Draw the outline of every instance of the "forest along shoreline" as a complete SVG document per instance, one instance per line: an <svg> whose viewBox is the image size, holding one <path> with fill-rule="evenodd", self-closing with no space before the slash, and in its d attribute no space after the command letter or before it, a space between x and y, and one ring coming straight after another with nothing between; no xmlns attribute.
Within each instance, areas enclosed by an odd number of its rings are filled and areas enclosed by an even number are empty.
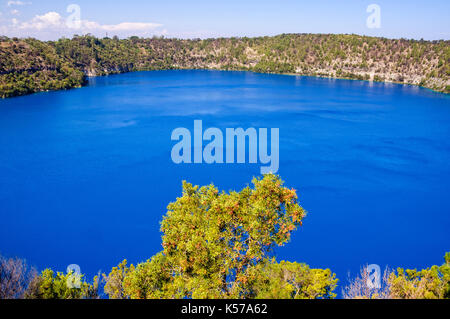
<svg viewBox="0 0 450 319"><path fill-rule="evenodd" d="M100 76L138 71L194 69L243 71L349 79L417 85L444 93L450 93L450 41L433 41L379 38L355 35L284 34L275 37L200 39L186 40L159 37L147 38L131 37L127 39L111 38L99 38L89 35L45 42L30 38L24 39L0 37L0 96L4 98L54 90L60 90L81 87L87 84L87 77Z"/></svg>

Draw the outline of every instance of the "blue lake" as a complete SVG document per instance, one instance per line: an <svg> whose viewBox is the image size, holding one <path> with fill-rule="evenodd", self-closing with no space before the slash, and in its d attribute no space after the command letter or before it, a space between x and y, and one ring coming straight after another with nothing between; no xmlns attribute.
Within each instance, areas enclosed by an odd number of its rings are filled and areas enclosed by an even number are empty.
<svg viewBox="0 0 450 319"><path fill-rule="evenodd" d="M175 128L184 127L193 130L194 120L202 120L204 128L280 128L280 174L288 186L298 189L302 206L310 213L289 244L277 250L278 259L305 262L314 267L330 267L344 283L350 270L354 274L364 263L415 268L442 263L445 252L450 250L450 96L413 86L238 72L198 71L162 71L134 73L90 79L90 86L75 90L43 93L0 101L0 251L3 255L23 257L40 269L50 267L62 271L70 264L77 264L91 277L100 270L106 272L125 258L132 262L142 262L161 250L161 235L159 225L168 203L180 196L182 179L201 185L213 183L222 190L241 189L260 173L261 164L209 165L175 165L171 159L171 133Z"/></svg>

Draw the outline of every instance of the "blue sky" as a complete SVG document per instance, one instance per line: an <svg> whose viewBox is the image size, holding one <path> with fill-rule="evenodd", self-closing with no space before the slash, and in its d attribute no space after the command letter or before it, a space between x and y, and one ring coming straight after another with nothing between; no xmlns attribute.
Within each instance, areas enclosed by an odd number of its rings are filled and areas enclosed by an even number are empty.
<svg viewBox="0 0 450 319"><path fill-rule="evenodd" d="M124 37L135 35L141 36L164 35L168 37L201 38L223 36L249 36L272 35L284 33L352 33L393 38L438 39L450 39L450 0L444 0L389 0L316 0L312 1L292 0L228 0L224 1L186 0L147 1L131 0L124 1L104 0L24 0L18 1L0 0L0 34L21 37L33 36L44 40L55 39L62 36L70 37L74 34L92 33L98 36L113 35ZM370 4L377 4L381 10L380 28L368 28L366 21L370 15L366 10ZM76 11L66 12L69 4L79 5L81 22L75 27L67 27L67 18Z"/></svg>

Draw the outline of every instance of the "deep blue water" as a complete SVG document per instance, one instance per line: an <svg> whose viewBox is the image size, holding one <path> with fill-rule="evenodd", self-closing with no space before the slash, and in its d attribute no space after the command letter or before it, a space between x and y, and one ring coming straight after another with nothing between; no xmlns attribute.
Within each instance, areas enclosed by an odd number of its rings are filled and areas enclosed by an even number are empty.
<svg viewBox="0 0 450 319"><path fill-rule="evenodd" d="M161 250L159 224L168 204L181 194L181 180L203 185L212 182L222 190L241 189L260 172L260 165L174 165L169 154L175 142L170 139L172 130L178 127L193 129L194 119L203 120L204 127L231 128L280 128L280 174L288 186L298 189L302 205L309 213L303 227L296 232L291 243L277 251L279 259L305 262L314 267L330 267L344 283L349 271L356 272L362 264L375 263L384 266L422 267L442 263L445 251L450 251L450 96L417 87L388 84L237 72L195 71L163 71L134 73L92 79L89 86L75 90L44 93L0 101L0 252L5 255L23 257L40 269L47 267L63 270L70 264L79 264L82 271L92 276L99 270L108 271L126 257L132 262L143 261Z"/></svg>

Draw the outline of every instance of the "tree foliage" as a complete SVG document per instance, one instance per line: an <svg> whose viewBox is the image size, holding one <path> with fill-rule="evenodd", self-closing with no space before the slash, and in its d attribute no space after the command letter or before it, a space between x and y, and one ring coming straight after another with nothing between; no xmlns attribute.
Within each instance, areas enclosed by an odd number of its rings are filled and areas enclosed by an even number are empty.
<svg viewBox="0 0 450 319"><path fill-rule="evenodd" d="M170 264L176 265L174 269L177 281L182 288L178 293L182 296L197 298L213 298L223 296L240 296L240 286L246 283L246 271L249 266L255 265L269 256L275 246L280 246L288 242L292 231L300 225L306 212L298 205L296 191L282 187L282 181L274 175L268 175L261 179L253 179L254 188L247 187L240 192L220 193L213 185L201 188L187 183L183 183L183 196L168 206L168 212L162 223L164 253ZM196 287L201 286L201 290Z"/></svg>
<svg viewBox="0 0 450 319"><path fill-rule="evenodd" d="M272 261L259 264L248 271L250 279L248 287L249 296L258 299L330 299L336 297L335 290L338 281L333 273L328 269L310 269L308 265L291 262L282 261L278 263L273 260Z"/></svg>
<svg viewBox="0 0 450 319"><path fill-rule="evenodd" d="M445 255L445 263L440 266L434 266L419 271L415 269L408 269L398 268L396 273L391 274L389 278L391 296L390 297L394 299L450 299L450 252Z"/></svg>
<svg viewBox="0 0 450 319"><path fill-rule="evenodd" d="M209 298L257 298L270 295L274 298L327 298L334 297L333 292L337 281L330 270L313 269L301 264L283 262L279 264L271 259L274 248L286 244L290 239L292 231L301 225L306 213L299 204L297 195L295 190L284 187L280 178L275 175L267 175L263 178L253 180L253 187L247 187L240 192L221 192L213 185L202 187L183 182L183 195L168 206L168 211L161 224L163 251L148 261L135 266L128 266L126 261L114 268L106 278L106 292L113 298L192 298L196 299ZM268 279L279 291L264 291L263 287Z"/></svg>
<svg viewBox="0 0 450 319"><path fill-rule="evenodd" d="M99 282L97 277L94 278L94 284L89 284L83 280L84 275L78 275L71 272L66 274L58 272L56 273L50 269L46 269L38 276L34 277L29 286L25 294L25 299L94 299L98 298L98 286Z"/></svg>

